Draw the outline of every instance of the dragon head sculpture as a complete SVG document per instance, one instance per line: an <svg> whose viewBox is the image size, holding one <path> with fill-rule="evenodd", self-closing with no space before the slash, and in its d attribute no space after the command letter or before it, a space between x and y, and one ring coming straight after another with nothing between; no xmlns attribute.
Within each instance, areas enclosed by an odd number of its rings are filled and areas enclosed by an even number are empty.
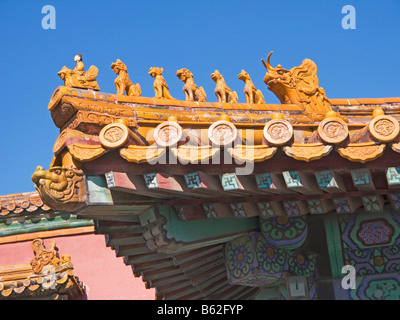
<svg viewBox="0 0 400 320"><path fill-rule="evenodd" d="M268 56L266 64L262 59L262 61L265 67L268 71L264 77L264 81L268 87L278 98L282 104L296 104L303 108L304 113L315 121L319 121L322 120L326 113L332 110L330 102L326 96L324 89L319 86L317 74L317 67L315 63L309 59L305 59L300 66L288 70L283 68L279 65L275 68L270 65L270 58L273 52L271 52Z"/></svg>
<svg viewBox="0 0 400 320"><path fill-rule="evenodd" d="M48 170L44 170L42 166L38 166L33 174L31 178L35 185L35 187L44 203L54 209L58 209L66 211L74 211L84 205L85 190L83 176L83 171L74 167L61 167L57 166L53 167Z"/></svg>

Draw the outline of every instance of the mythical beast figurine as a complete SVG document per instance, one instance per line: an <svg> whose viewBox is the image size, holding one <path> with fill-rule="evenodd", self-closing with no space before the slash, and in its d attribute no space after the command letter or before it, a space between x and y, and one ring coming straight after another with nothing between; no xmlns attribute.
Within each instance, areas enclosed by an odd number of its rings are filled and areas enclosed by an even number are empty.
<svg viewBox="0 0 400 320"><path fill-rule="evenodd" d="M148 74L152 77L154 78L153 89L154 87L155 94L155 98L159 98L174 99L169 92L169 88L163 76L162 77L163 68L150 67Z"/></svg>
<svg viewBox="0 0 400 320"><path fill-rule="evenodd" d="M211 74L211 76L212 80L216 82L216 84L215 93L217 97L219 102L223 102L234 103L238 102L238 96L236 92L237 91L233 91L227 86L223 77L219 72L218 70L215 70L215 72Z"/></svg>
<svg viewBox="0 0 400 320"><path fill-rule="evenodd" d="M126 65L120 60L118 58L116 62L111 64L111 69L118 75L114 82L117 91L117 95L124 95L125 92L128 96L140 96L141 94L141 88L139 84L135 84L131 81L127 72L127 68Z"/></svg>
<svg viewBox="0 0 400 320"><path fill-rule="evenodd" d="M246 100L247 104L264 104L265 100L261 90L257 90L252 81L249 75L245 70L241 70L241 73L237 76L240 80L244 81L245 85L244 89L244 93Z"/></svg>
<svg viewBox="0 0 400 320"><path fill-rule="evenodd" d="M74 211L84 205L85 192L83 171L77 168L71 167L59 166L53 167L48 170L44 170L42 166L38 166L33 174L31 179L35 183L35 187L44 203L45 203L50 207L57 210Z"/></svg>
<svg viewBox="0 0 400 320"><path fill-rule="evenodd" d="M183 87L183 90L185 95L186 101L191 101L206 102L206 95L205 91L203 87L198 87L196 83L195 83L193 79L193 75L191 71L185 68L181 68L183 69L178 70L176 74L179 79L183 82L185 83Z"/></svg>
<svg viewBox="0 0 400 320"><path fill-rule="evenodd" d="M96 80L98 73L98 67L92 66L87 70L89 71L84 72L84 65L82 61L82 54L77 54L74 58L76 65L72 70L64 66L58 73L59 77L64 81L64 86L68 87L83 88L85 89L100 90Z"/></svg>
<svg viewBox="0 0 400 320"><path fill-rule="evenodd" d="M295 104L301 107L306 115L310 116L314 121L318 120L322 120L326 113L332 110L330 102L326 96L324 89L319 86L317 74L317 67L315 63L309 59L305 59L300 66L292 68L291 70L286 70L279 65L275 68L272 67L270 63L270 58L273 52L271 52L268 56L266 64L262 59L264 65L268 71L264 77L264 81L268 87L278 98L282 104Z"/></svg>

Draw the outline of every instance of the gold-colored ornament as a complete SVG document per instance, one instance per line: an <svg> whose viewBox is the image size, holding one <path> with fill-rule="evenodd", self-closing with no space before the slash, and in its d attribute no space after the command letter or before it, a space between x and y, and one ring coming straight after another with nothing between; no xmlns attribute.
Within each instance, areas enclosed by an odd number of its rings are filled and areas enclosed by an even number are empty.
<svg viewBox="0 0 400 320"><path fill-rule="evenodd" d="M129 135L129 128L125 125L121 123L112 123L107 125L100 131L99 138L102 145L106 148L113 149L118 148L122 146L127 142Z"/></svg>
<svg viewBox="0 0 400 320"><path fill-rule="evenodd" d="M238 133L236 128L233 123L224 120L220 120L212 124L209 128L208 133L208 137L211 142L215 145L220 147L229 145L235 141L237 137Z"/></svg>
<svg viewBox="0 0 400 320"><path fill-rule="evenodd" d="M257 90L251 79L249 75L245 70L241 70L241 72L238 76L238 79L242 80L245 84L244 90L244 94L246 99L246 103L253 104L264 104L265 100L261 90Z"/></svg>
<svg viewBox="0 0 400 320"><path fill-rule="evenodd" d="M59 77L64 81L64 86L68 87L89 89L96 90L100 90L96 80L98 73L98 68L94 66L90 67L86 73L84 70L84 65L82 61L82 55L79 54L74 57L76 64L73 70L70 69L64 66L58 73Z"/></svg>
<svg viewBox="0 0 400 320"><path fill-rule="evenodd" d="M273 119L266 123L263 130L264 137L271 145L279 146L283 145L291 140L293 135L293 128L291 124L287 120L281 119Z"/></svg>
<svg viewBox="0 0 400 320"><path fill-rule="evenodd" d="M321 139L327 143L338 144L344 141L348 137L349 131L346 123L342 119L334 117L329 117L331 118L326 118L319 124L318 129L318 133Z"/></svg>
<svg viewBox="0 0 400 320"><path fill-rule="evenodd" d="M181 139L182 137L183 131L181 127L177 122L173 121L167 121L162 123L157 126L154 132L154 140L158 146L163 147L168 147L176 145Z"/></svg>
<svg viewBox="0 0 400 320"><path fill-rule="evenodd" d="M317 75L317 66L312 60L308 59L303 60L302 64L289 70L282 68L280 64L275 68L272 67L270 63L270 58L273 52L271 52L268 56L266 63L262 61L268 72L265 74L264 81L270 90L275 94L282 104L295 104L301 106L304 112L308 115L312 115L315 119L323 118L326 113L332 110L330 101L328 99L323 88L319 87L319 83Z"/></svg>
<svg viewBox="0 0 400 320"><path fill-rule="evenodd" d="M166 82L163 76L162 77L163 68L159 68L154 67L150 68L148 73L150 76L154 78L153 89L154 87L155 94L155 98L157 98L174 99L169 92L169 87Z"/></svg>
<svg viewBox="0 0 400 320"><path fill-rule="evenodd" d="M111 64L111 69L118 75L114 82L117 91L117 95L124 95L126 92L126 95L131 96L141 96L141 88L139 84L135 84L131 81L127 72L127 68L125 64L119 59L118 58L116 62Z"/></svg>
<svg viewBox="0 0 400 320"><path fill-rule="evenodd" d="M203 87L198 87L196 83L194 82L193 78L193 74L188 69L184 68L182 68L176 72L177 77L183 82L185 83L183 87L183 93L184 91L186 101L191 101L206 102L206 95L205 91Z"/></svg>
<svg viewBox="0 0 400 320"><path fill-rule="evenodd" d="M218 99L218 102L223 102L234 103L238 102L238 97L237 93L228 87L223 77L219 72L220 71L216 70L211 75L212 80L215 81L216 85L215 89L215 93Z"/></svg>

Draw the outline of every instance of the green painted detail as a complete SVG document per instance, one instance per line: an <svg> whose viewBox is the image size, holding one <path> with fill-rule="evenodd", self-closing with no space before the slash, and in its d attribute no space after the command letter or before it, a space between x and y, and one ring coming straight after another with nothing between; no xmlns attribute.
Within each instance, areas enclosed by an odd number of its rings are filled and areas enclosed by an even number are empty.
<svg viewBox="0 0 400 320"><path fill-rule="evenodd" d="M332 278L342 278L343 274L342 275L341 271L344 265L343 258L341 243L341 239L339 225L336 214L330 216L326 216L324 220L326 233L326 237L331 264Z"/></svg>
<svg viewBox="0 0 400 320"><path fill-rule="evenodd" d="M163 229L167 231L167 238L172 239L172 238L179 242L189 243L222 236L227 236L259 228L258 217L243 218L239 219L234 217L215 219L209 219L190 221L185 221L179 220L175 210L171 207L162 205L158 207L158 212L166 218L166 222L163 226Z"/></svg>
<svg viewBox="0 0 400 320"><path fill-rule="evenodd" d="M69 215L66 217L59 215L50 216L36 216L33 218L29 218L23 221L15 220L11 222L0 221L0 237L37 232L55 230L89 226L93 226L93 220L87 220L79 219L74 215Z"/></svg>
<svg viewBox="0 0 400 320"><path fill-rule="evenodd" d="M112 198L111 191L107 188L107 184L104 176L87 176L87 181L88 205L113 205L114 203Z"/></svg>
<svg viewBox="0 0 400 320"><path fill-rule="evenodd" d="M254 299L257 300L279 300L280 298L280 285L276 285L276 286L266 288L262 288L255 297Z"/></svg>

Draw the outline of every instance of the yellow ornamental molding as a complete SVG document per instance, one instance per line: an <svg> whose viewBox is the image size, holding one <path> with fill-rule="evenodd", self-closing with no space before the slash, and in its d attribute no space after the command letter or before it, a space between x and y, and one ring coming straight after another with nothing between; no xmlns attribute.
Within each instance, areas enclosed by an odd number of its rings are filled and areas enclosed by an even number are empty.
<svg viewBox="0 0 400 320"><path fill-rule="evenodd" d="M149 146L141 146L131 145L126 148L120 149L120 153L121 157L130 162L140 163L151 162L156 160L160 158L165 154L166 150L165 148L160 148L155 145Z"/></svg>
<svg viewBox="0 0 400 320"><path fill-rule="evenodd" d="M397 143L393 143L391 147L393 151L400 153L400 144L399 142Z"/></svg>
<svg viewBox="0 0 400 320"><path fill-rule="evenodd" d="M176 145L182 138L183 132L182 128L177 122L173 121L165 121L157 126L154 132L154 140L158 146L163 147L170 147Z"/></svg>
<svg viewBox="0 0 400 320"><path fill-rule="evenodd" d="M293 136L293 128L290 122L286 120L282 119L273 119L266 123L263 130L264 138L271 144L275 146L280 146L285 144L291 140Z"/></svg>
<svg viewBox="0 0 400 320"><path fill-rule="evenodd" d="M74 144L68 145L68 149L74 159L84 162L93 160L103 155L108 152L108 151L101 146L99 145L86 145L75 143Z"/></svg>
<svg viewBox="0 0 400 320"><path fill-rule="evenodd" d="M394 140L398 136L400 129L399 122L394 117L385 115L381 115L373 118L368 125L368 129L371 134L374 138L383 142L390 142Z"/></svg>
<svg viewBox="0 0 400 320"><path fill-rule="evenodd" d="M347 124L341 119L336 117L330 117L325 119L319 124L318 129L318 133L320 137L324 142L328 143L337 144L341 143L349 136L349 132Z"/></svg>
<svg viewBox="0 0 400 320"><path fill-rule="evenodd" d="M216 146L220 147L229 145L235 141L238 137L238 133L236 128L234 124L228 121L224 120L220 120L213 123L209 128L208 133L208 137L211 143Z"/></svg>
<svg viewBox="0 0 400 320"><path fill-rule="evenodd" d="M381 144L377 145L372 142L367 142L365 143L350 143L347 147L343 148L338 148L338 151L341 156L351 161L356 162L360 162L365 163L374 160L383 155L383 152L386 146L385 144Z"/></svg>
<svg viewBox="0 0 400 320"><path fill-rule="evenodd" d="M112 123L107 125L100 131L99 138L102 145L106 148L111 149L115 149L123 146L127 142L129 135L129 131L128 127L124 124L120 123Z"/></svg>
<svg viewBox="0 0 400 320"><path fill-rule="evenodd" d="M271 158L276 152L278 148L276 147L271 147L264 145L249 146L245 145L240 145L233 148L229 148L228 151L232 157L241 161L248 162L260 162Z"/></svg>
<svg viewBox="0 0 400 320"><path fill-rule="evenodd" d="M80 131L71 129L69 128L65 128L60 134L56 140L56 141L53 147L53 153L55 154L59 154L69 143L70 145L70 141L75 141L73 142L80 141L85 142L85 144L89 141L96 143L100 143L99 137L96 135L92 135L86 134Z"/></svg>
<svg viewBox="0 0 400 320"><path fill-rule="evenodd" d="M333 147L329 145L325 145L321 143L315 143L305 144L295 143L291 146L283 147L284 152L289 156L294 158L298 160L307 161L317 160L329 154Z"/></svg>
<svg viewBox="0 0 400 320"><path fill-rule="evenodd" d="M208 163L208 160L211 159L219 153L220 149L218 148L214 148L210 146L186 146L184 145L177 148L172 148L173 153L183 164L188 162L193 164L204 163Z"/></svg>

